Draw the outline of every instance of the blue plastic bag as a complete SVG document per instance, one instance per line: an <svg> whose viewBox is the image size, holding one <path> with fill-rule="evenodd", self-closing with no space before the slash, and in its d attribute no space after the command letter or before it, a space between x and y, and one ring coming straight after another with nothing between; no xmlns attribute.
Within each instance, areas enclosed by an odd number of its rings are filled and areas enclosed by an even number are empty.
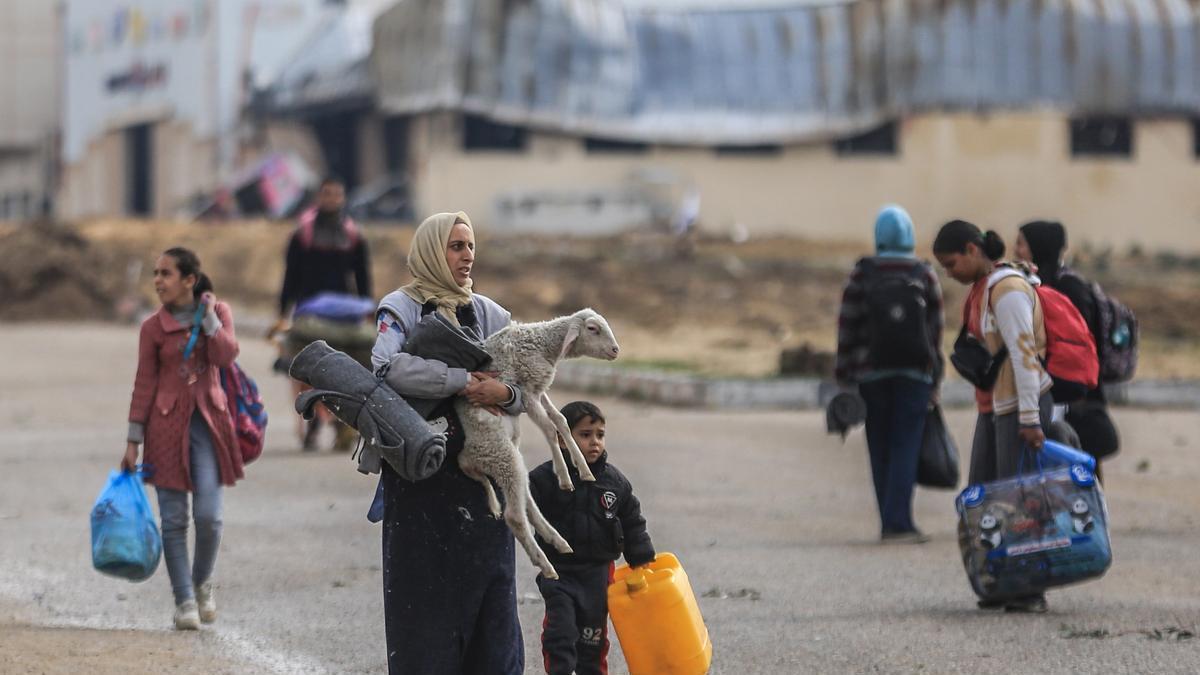
<svg viewBox="0 0 1200 675"><path fill-rule="evenodd" d="M110 472L107 484L98 497L91 512L92 563L95 569L103 573L133 581L142 581L152 576L158 565L161 556L162 542L156 522L143 486L142 472L114 471Z"/></svg>
<svg viewBox="0 0 1200 675"><path fill-rule="evenodd" d="M294 310L293 317L311 316L330 321L345 323L359 323L371 317L375 312L377 305L376 301L371 298L341 293L323 292L298 304Z"/></svg>

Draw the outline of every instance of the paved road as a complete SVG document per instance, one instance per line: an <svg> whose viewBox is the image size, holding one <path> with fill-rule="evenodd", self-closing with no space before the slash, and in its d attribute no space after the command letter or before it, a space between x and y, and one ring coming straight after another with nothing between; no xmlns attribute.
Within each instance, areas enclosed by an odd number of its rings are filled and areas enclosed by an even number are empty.
<svg viewBox="0 0 1200 675"><path fill-rule="evenodd" d="M951 493L924 491L917 498L917 520L934 540L920 547L879 547L861 432L842 442L823 433L821 415L810 413L718 413L673 410L599 399L608 416L611 459L632 478L658 548L679 554L691 578L715 644L714 673L1113 673L1200 673L1200 639L1175 640L1172 629L1200 632L1200 536L1196 524L1200 495L1200 414L1118 411L1128 448L1106 467L1116 563L1104 580L1050 594L1051 613L1039 617L978 612L957 557ZM0 327L0 476L0 672L184 672L372 673L384 671L378 529L363 518L374 482L357 474L346 455L299 453L293 441L287 382L266 372L271 355L265 344L246 341L241 363L257 376L273 415L267 451L240 485L226 493L225 540L217 571L221 621L196 636L170 632L171 600L165 570L138 586L101 576L90 569L87 513L109 470L120 458L136 345L134 328L39 324ZM529 672L540 672L537 637L542 611L530 565L521 557L519 586ZM956 436L965 444L973 419L967 410L949 415ZM530 465L548 456L532 432L524 449ZM617 649L611 671L626 670ZM571 399L570 392L554 393L560 405ZM68 643L72 649L35 648Z"/></svg>

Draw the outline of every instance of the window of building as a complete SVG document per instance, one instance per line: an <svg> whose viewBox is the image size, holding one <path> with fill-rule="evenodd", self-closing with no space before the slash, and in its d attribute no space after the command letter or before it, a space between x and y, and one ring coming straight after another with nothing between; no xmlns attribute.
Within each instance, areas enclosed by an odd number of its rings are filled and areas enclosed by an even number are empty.
<svg viewBox="0 0 1200 675"><path fill-rule="evenodd" d="M524 128L495 122L484 117L471 114L463 114L463 149L468 151L475 150L498 150L519 151L525 149L527 142L527 134Z"/></svg>
<svg viewBox="0 0 1200 675"><path fill-rule="evenodd" d="M1105 116L1092 116L1070 119L1071 155L1075 157L1131 157L1133 148L1132 123L1129 117Z"/></svg>
<svg viewBox="0 0 1200 675"><path fill-rule="evenodd" d="M586 137L584 140L585 148L588 153L605 154L643 154L649 151L649 145L645 143L612 139L595 137Z"/></svg>
<svg viewBox="0 0 1200 675"><path fill-rule="evenodd" d="M844 156L865 155L892 156L897 154L898 123L893 120L873 129L857 135L841 139L834 142L834 148L837 155Z"/></svg>
<svg viewBox="0 0 1200 675"><path fill-rule="evenodd" d="M777 156L782 154L784 146L776 144L757 144L755 145L719 145L715 147L715 151L718 156Z"/></svg>

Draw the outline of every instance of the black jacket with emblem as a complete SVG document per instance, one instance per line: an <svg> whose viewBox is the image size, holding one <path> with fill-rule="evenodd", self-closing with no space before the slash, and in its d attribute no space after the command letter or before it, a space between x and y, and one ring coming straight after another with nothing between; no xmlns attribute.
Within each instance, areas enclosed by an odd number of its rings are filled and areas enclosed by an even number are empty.
<svg viewBox="0 0 1200 675"><path fill-rule="evenodd" d="M569 543L575 553L561 554L538 536L537 540L554 566L567 568L611 563L623 554L627 563L634 566L652 562L656 555L638 501L627 478L614 466L608 463L607 451L589 467L596 479L594 483L581 481L577 470L567 457L567 464L575 491L560 490L551 462L546 462L530 472L530 489L536 503L549 522Z"/></svg>

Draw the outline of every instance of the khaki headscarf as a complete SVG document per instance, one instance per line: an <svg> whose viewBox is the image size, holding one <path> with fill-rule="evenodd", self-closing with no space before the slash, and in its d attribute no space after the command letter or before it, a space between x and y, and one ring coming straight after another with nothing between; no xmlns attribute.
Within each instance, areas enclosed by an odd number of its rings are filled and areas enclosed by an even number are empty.
<svg viewBox="0 0 1200 675"><path fill-rule="evenodd" d="M472 295L472 282L469 278L465 286L458 286L446 260L446 249L452 228L459 221L473 229L469 217L462 211L454 213L437 213L425 219L415 232L408 258L408 267L415 280L399 289L406 295L422 305L431 301L435 302L440 313L455 325L459 325L456 314L456 308L471 303Z"/></svg>

